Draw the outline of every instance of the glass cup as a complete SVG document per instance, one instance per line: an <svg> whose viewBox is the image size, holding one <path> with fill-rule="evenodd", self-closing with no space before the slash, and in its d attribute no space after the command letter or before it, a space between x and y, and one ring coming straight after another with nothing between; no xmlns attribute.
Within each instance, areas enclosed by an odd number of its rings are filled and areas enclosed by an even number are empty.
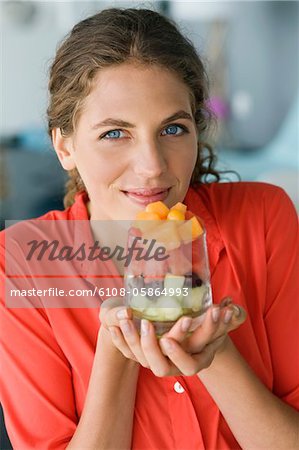
<svg viewBox="0 0 299 450"><path fill-rule="evenodd" d="M202 227L202 233L196 237L192 236L192 227L189 221L162 221L140 221L129 229L127 250L131 256L124 271L124 283L126 294L125 299L126 305L132 308L135 325L140 332L140 319L147 319L153 323L157 337L168 331L181 316L200 317L212 303L212 296L210 282L210 276L205 231Z"/></svg>

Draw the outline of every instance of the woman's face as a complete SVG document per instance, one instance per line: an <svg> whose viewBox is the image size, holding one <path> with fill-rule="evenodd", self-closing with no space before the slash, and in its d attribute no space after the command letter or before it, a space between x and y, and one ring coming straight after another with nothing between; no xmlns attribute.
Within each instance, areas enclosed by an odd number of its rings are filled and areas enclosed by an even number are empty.
<svg viewBox="0 0 299 450"><path fill-rule="evenodd" d="M161 200L169 207L184 199L196 161L197 153L197 133L192 113L190 97L188 89L176 76L163 68L138 66L127 63L116 67L101 70L96 77L93 90L85 100L83 109L73 136L66 141L71 160L78 170L88 191L90 202L89 208L92 219L133 219L138 211L143 210L148 203Z"/></svg>

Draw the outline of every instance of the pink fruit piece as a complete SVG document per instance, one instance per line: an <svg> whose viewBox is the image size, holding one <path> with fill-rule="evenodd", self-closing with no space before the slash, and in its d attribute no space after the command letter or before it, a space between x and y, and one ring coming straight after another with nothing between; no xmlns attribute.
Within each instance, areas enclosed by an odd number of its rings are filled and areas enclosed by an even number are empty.
<svg viewBox="0 0 299 450"><path fill-rule="evenodd" d="M184 255L187 259L192 260L192 255L193 255L192 251L193 247L192 245L192 241L191 241L187 243L182 243L180 248L182 251Z"/></svg>
<svg viewBox="0 0 299 450"><path fill-rule="evenodd" d="M136 227L134 227L132 226L129 231L129 234L134 236L135 237L142 237L142 233L140 229Z"/></svg>
<svg viewBox="0 0 299 450"><path fill-rule="evenodd" d="M128 268L128 272L130 275L134 275L135 277L140 276L143 274L144 269L144 265L145 261L143 259L141 260L137 260L133 258L132 259Z"/></svg>
<svg viewBox="0 0 299 450"><path fill-rule="evenodd" d="M184 255L184 253L180 246L180 248L169 251L169 258L167 259L169 272L173 273L174 275L178 275L182 276L189 272L192 272L192 261Z"/></svg>
<svg viewBox="0 0 299 450"><path fill-rule="evenodd" d="M145 283L148 283L152 281L157 279L161 279L163 280L165 275L167 272L167 260L164 260L160 261L156 259L149 259L151 260L144 261L143 274Z"/></svg>
<svg viewBox="0 0 299 450"><path fill-rule="evenodd" d="M206 282L209 278L208 270L204 253L196 246L196 241L193 241L192 250L192 261L193 273L194 273L204 282Z"/></svg>

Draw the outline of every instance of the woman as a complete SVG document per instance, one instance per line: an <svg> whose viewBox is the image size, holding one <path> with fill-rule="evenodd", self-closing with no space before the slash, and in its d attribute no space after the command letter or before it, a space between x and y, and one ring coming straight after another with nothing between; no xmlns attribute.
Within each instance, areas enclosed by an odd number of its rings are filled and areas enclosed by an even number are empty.
<svg viewBox="0 0 299 450"><path fill-rule="evenodd" d="M203 176L213 174L219 182L219 175L212 169L212 155L208 167L204 163L202 136L209 123L207 81L203 66L191 43L183 37L173 24L152 10L108 9L77 24L58 50L50 74L49 130L56 153L63 167L70 175L64 211L53 211L42 217L47 220L90 221L94 236L98 236L93 224L98 220L130 220L151 201L162 200L170 207L180 200L205 221L207 232L214 303L192 335L187 334L192 326L190 318L181 318L158 343L150 323L143 320L140 337L133 324L131 311L123 306L120 298L107 299L100 308L52 308L10 309L1 302L1 360L6 371L1 374L1 396L8 432L15 448L170 449L298 448L299 406L299 388L297 354L298 305L296 301L296 267L297 219L290 201L281 189L269 185L249 183L203 184ZM108 236L108 245L115 245L115 236ZM20 282L17 277L8 281L16 287Z"/></svg>

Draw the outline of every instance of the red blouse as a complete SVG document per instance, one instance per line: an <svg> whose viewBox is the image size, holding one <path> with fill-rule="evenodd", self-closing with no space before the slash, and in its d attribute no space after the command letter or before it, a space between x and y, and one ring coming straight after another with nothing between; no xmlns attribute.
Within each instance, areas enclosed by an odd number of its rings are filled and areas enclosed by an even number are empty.
<svg viewBox="0 0 299 450"><path fill-rule="evenodd" d="M206 227L213 296L215 304L228 295L248 311L248 318L240 328L230 334L237 348L260 379L274 394L295 408L299 408L299 375L298 332L299 328L298 275L298 221L293 205L282 189L262 183L216 183L189 189L185 201L189 209L203 219ZM99 324L99 303L87 308L74 307L62 308L45 307L35 308L10 308L5 305L4 281L15 288L33 287L29 278L15 277L5 278L2 258L0 316L0 398L4 411L6 427L14 449L64 449L73 436L83 408L93 361ZM197 376L157 377L148 369L141 367L138 381L132 445L132 449L187 450L213 449L224 450L240 448L216 404ZM40 219L89 221L85 204L88 197L84 193L77 195L74 205L64 211L51 211ZM82 277L76 285L86 289L86 282ZM119 421L126 411L119 411ZM94 278L92 284L101 283ZM4 232L0 237L4 244Z"/></svg>

